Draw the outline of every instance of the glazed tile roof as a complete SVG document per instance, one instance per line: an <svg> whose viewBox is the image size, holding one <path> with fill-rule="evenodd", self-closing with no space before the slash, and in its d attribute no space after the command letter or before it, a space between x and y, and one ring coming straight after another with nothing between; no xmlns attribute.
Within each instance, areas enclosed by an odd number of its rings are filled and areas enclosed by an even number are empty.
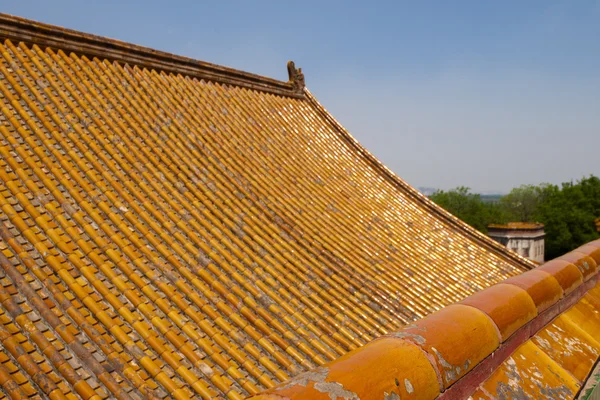
<svg viewBox="0 0 600 400"><path fill-rule="evenodd" d="M0 397L68 399L141 398L244 398L333 360L404 325L534 266L438 208L385 168L343 129L304 87L301 72L290 66L291 82L281 82L139 47L8 16L0 16L0 266Z"/></svg>
<svg viewBox="0 0 600 400"><path fill-rule="evenodd" d="M507 399L529 399L544 400L575 399L581 392L600 357L600 272L600 240L596 240L548 263L483 290L401 329L374 340L368 344L314 370L299 375L273 389L251 398L257 400L309 399L315 400L336 398L358 400L436 399L441 400L466 399L480 400Z"/></svg>

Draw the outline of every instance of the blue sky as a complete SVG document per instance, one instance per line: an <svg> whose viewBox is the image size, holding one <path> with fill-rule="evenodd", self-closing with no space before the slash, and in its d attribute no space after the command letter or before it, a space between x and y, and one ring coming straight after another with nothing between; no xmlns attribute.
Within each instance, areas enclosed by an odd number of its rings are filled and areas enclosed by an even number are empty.
<svg viewBox="0 0 600 400"><path fill-rule="evenodd" d="M309 89L353 135L395 172L413 185L448 189L462 184L480 192L506 192L518 184L557 183L600 172L600 1L378 1L364 2L342 1L125 1L0 0L0 11L159 49L284 80L288 79L285 64L290 58L303 68Z"/></svg>

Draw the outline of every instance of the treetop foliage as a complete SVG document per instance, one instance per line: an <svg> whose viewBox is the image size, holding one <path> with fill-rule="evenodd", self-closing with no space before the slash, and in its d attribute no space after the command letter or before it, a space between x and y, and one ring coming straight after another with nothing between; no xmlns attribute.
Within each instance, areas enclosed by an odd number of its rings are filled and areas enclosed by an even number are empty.
<svg viewBox="0 0 600 400"><path fill-rule="evenodd" d="M549 260L566 253L581 245L599 237L593 220L600 217L600 178L591 175L576 182L566 182L560 186L551 184L523 185L516 188L496 202L484 202L478 194L471 193L469 188L462 186L452 190L435 192L430 198L439 205L470 225L486 234L488 224L504 224L508 222L542 222L545 226L546 239L545 247L546 251L545 258Z"/></svg>

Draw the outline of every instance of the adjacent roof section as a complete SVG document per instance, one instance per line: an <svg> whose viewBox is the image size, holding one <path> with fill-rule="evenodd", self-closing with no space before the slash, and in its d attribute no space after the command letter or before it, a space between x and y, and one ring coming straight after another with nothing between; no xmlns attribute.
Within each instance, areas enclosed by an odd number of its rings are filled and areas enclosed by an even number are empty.
<svg viewBox="0 0 600 400"><path fill-rule="evenodd" d="M541 266L486 289L397 331L386 335L330 363L298 376L274 389L252 398L258 400L308 399L314 400L336 398L359 400L380 399L437 399L442 400L471 399L482 400L505 399L574 399L584 385L600 356L600 277L597 266L600 261L600 239Z"/></svg>
<svg viewBox="0 0 600 400"><path fill-rule="evenodd" d="M530 222L510 222L506 224L492 224L488 225L489 230L490 229L513 230L536 230L544 228L544 224L540 223Z"/></svg>
<svg viewBox="0 0 600 400"><path fill-rule="evenodd" d="M0 259L0 397L101 398L244 398L339 357L387 333L484 288L530 268L532 264L447 214L390 172L351 137L303 87L303 73L290 64L290 82L282 82L9 16L0 16L0 231L2 255Z"/></svg>

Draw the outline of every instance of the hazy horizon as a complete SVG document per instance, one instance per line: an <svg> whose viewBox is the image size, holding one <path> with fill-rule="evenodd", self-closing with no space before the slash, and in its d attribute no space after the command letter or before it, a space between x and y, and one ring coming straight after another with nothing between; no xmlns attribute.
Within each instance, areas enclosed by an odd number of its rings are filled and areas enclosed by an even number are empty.
<svg viewBox="0 0 600 400"><path fill-rule="evenodd" d="M415 187L431 187L445 190L465 185L478 193L505 193L522 184L560 183L599 173L600 118L600 1L570 1L492 2L462 1L449 3L380 1L376 5L342 1L287 3L279 1L244 2L152 1L108 1L99 2L22 0L18 2L3 2L0 11L99 35L106 36L287 81L286 63L290 58L303 69L309 90L359 141L402 178Z"/></svg>

